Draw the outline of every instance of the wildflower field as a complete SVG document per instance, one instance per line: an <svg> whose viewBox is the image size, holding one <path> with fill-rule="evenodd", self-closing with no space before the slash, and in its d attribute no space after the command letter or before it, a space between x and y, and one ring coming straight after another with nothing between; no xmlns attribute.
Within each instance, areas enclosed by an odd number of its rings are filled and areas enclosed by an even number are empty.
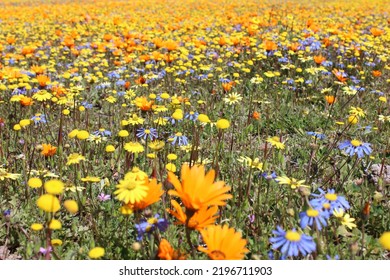
<svg viewBox="0 0 390 280"><path fill-rule="evenodd" d="M122 1L84 0L80 1L58 0L45 1L5 0L0 5L0 259L112 259L116 260L183 259L309 259L390 259L390 148L389 144L390 132L390 2L385 0L287 1L180 0Z"/></svg>

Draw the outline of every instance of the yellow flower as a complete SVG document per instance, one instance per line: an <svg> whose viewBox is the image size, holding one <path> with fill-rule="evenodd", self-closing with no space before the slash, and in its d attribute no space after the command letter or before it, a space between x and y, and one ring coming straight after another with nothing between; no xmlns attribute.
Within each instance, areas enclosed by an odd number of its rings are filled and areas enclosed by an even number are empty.
<svg viewBox="0 0 390 280"><path fill-rule="evenodd" d="M31 120L27 119L24 119L20 121L19 124L22 128L23 128L31 124Z"/></svg>
<svg viewBox="0 0 390 280"><path fill-rule="evenodd" d="M33 223L30 228L35 231L39 231L43 229L43 225L39 223Z"/></svg>
<svg viewBox="0 0 390 280"><path fill-rule="evenodd" d="M54 213L60 210L60 203L58 199L58 198L51 194L45 194L41 196L40 196L37 201L37 206L41 209L46 212Z"/></svg>
<svg viewBox="0 0 390 280"><path fill-rule="evenodd" d="M42 185L42 181L41 179L36 177L33 177L29 179L28 182L28 186L32 188L40 188Z"/></svg>
<svg viewBox="0 0 390 280"><path fill-rule="evenodd" d="M164 148L165 144L164 141L158 140L154 140L154 141L149 143L148 146L150 148L154 151L158 151Z"/></svg>
<svg viewBox="0 0 390 280"><path fill-rule="evenodd" d="M268 138L267 141L269 143L274 147L276 147L276 149L285 149L285 145L281 142L279 137L277 136L273 136L275 137Z"/></svg>
<svg viewBox="0 0 390 280"><path fill-rule="evenodd" d="M77 153L73 153L68 156L68 158L67 165L76 164L80 163L80 161L84 161L85 159L85 157Z"/></svg>
<svg viewBox="0 0 390 280"><path fill-rule="evenodd" d="M199 114L197 119L202 123L204 124L209 123L210 123L210 120L208 116L204 114Z"/></svg>
<svg viewBox="0 0 390 280"><path fill-rule="evenodd" d="M144 149L143 145L137 142L129 142L125 144L124 147L125 150L131 153L139 153L144 151Z"/></svg>
<svg viewBox="0 0 390 280"><path fill-rule="evenodd" d="M79 131L78 129L75 129L71 131L68 135L69 138L75 138L77 135Z"/></svg>
<svg viewBox="0 0 390 280"><path fill-rule="evenodd" d="M53 230L58 230L62 228L62 225L60 221L56 219L52 219L49 224L49 228Z"/></svg>
<svg viewBox="0 0 390 280"><path fill-rule="evenodd" d="M74 200L66 200L64 203L64 207L72 214L74 214L78 212L79 208L77 202Z"/></svg>
<svg viewBox="0 0 390 280"><path fill-rule="evenodd" d="M124 137L122 138L129 136L129 132L126 130L121 130L118 132L118 136L120 137Z"/></svg>
<svg viewBox="0 0 390 280"><path fill-rule="evenodd" d="M48 91L44 90L41 90L39 91L32 96L32 98L37 100L40 101L46 101L50 99L51 99L52 95Z"/></svg>
<svg viewBox="0 0 390 280"><path fill-rule="evenodd" d="M90 250L88 256L89 254L89 257L93 259L97 259L103 257L105 253L105 249L101 247L96 247Z"/></svg>
<svg viewBox="0 0 390 280"><path fill-rule="evenodd" d="M108 145L105 147L105 151L108 153L111 153L115 151L115 147L112 145Z"/></svg>
<svg viewBox="0 0 390 280"><path fill-rule="evenodd" d="M390 231L386 232L384 232L379 239L379 242L384 249L385 247L385 249L390 251Z"/></svg>
<svg viewBox="0 0 390 280"><path fill-rule="evenodd" d="M80 140L84 140L88 138L89 136L89 132L85 130L81 130L77 132L76 137Z"/></svg>
<svg viewBox="0 0 390 280"><path fill-rule="evenodd" d="M61 194L64 190L64 183L59 180L55 179L53 179L46 182L45 181L44 187L47 193L57 195L57 194Z"/></svg>
<svg viewBox="0 0 390 280"><path fill-rule="evenodd" d="M282 177L278 177L274 180L278 181L278 184L283 185L281 184L290 185L291 189L295 189L301 187L311 188L308 186L302 184L306 181L304 180L298 180L294 178L291 178L291 179L286 176L280 176Z"/></svg>
<svg viewBox="0 0 390 280"><path fill-rule="evenodd" d="M228 120L224 119L219 119L221 120L218 120L216 124L217 128L222 130L226 129L230 127L230 122Z"/></svg>
<svg viewBox="0 0 390 280"><path fill-rule="evenodd" d="M133 203L140 202L147 194L148 188L147 183L148 185L148 179L146 174L142 171L138 172L132 172L127 172L124 179L119 181L119 183L116 187L117 189L114 193L117 199L127 204L128 203L135 204Z"/></svg>
<svg viewBox="0 0 390 280"><path fill-rule="evenodd" d="M51 245L56 246L61 246L63 244L62 240L58 239L52 239L51 241Z"/></svg>
<svg viewBox="0 0 390 280"><path fill-rule="evenodd" d="M166 168L167 170L172 172L176 172L176 168L175 164L171 163L167 163L169 164L166 164Z"/></svg>
<svg viewBox="0 0 390 280"><path fill-rule="evenodd" d="M177 155L175 154L171 154L173 153L169 154L168 154L167 158L169 159L167 160L176 160L177 159Z"/></svg>

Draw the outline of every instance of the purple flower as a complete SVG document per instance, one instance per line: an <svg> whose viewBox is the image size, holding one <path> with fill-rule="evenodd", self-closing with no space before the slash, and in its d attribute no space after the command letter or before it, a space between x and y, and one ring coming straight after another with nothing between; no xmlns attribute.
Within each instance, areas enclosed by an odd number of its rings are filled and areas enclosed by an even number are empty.
<svg viewBox="0 0 390 280"><path fill-rule="evenodd" d="M48 252L52 252L52 247L50 246L47 248L40 247L39 252L43 254L44 255L48 254L46 253Z"/></svg>
<svg viewBox="0 0 390 280"><path fill-rule="evenodd" d="M364 143L360 141L356 140L351 140L353 141L346 140L339 145L339 149L343 151L350 156L354 156L355 154L359 157L357 158L362 158L366 155L370 155L372 152L372 150L370 146L372 144L368 143Z"/></svg>
<svg viewBox="0 0 390 280"><path fill-rule="evenodd" d="M137 239L138 241L142 240L143 237L146 232L149 236L157 227L162 232L166 230L168 226L168 222L167 220L163 218L159 218L159 214L156 214L155 216L146 220L147 219L142 219L140 223L136 225L136 229L138 234Z"/></svg>
<svg viewBox="0 0 390 280"><path fill-rule="evenodd" d="M300 253L304 256L313 252L316 250L316 244L313 240L313 238L307 235L298 233L295 229L289 230L287 232L283 230L280 226L277 226L277 230L271 232L277 236L272 237L268 240L272 243L272 249L280 249L283 257L293 257L291 256L297 257Z"/></svg>
<svg viewBox="0 0 390 280"><path fill-rule="evenodd" d="M111 196L107 194L101 193L100 193L97 198L98 198L99 201L103 202L108 200L111 199Z"/></svg>

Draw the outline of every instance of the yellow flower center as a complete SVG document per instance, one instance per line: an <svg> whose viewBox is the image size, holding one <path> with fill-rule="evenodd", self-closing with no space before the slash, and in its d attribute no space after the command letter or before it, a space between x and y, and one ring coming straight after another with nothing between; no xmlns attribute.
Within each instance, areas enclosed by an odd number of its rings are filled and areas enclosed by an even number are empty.
<svg viewBox="0 0 390 280"><path fill-rule="evenodd" d="M323 206L324 209L330 209L331 205L328 203L324 203Z"/></svg>
<svg viewBox="0 0 390 280"><path fill-rule="evenodd" d="M290 241L296 242L300 241L301 237L301 236L298 232L292 231L290 231L290 230L286 232L285 238Z"/></svg>
<svg viewBox="0 0 390 280"><path fill-rule="evenodd" d="M179 132L175 134L177 137L181 137L183 135L181 134L183 133Z"/></svg>
<svg viewBox="0 0 390 280"><path fill-rule="evenodd" d="M306 211L306 214L310 217L317 217L319 215L319 211L318 211L314 209L310 209Z"/></svg>
<svg viewBox="0 0 390 280"><path fill-rule="evenodd" d="M157 223L158 221L158 219L154 217L153 218L149 218L147 221L148 223L152 225Z"/></svg>
<svg viewBox="0 0 390 280"><path fill-rule="evenodd" d="M150 134L152 132L148 129L145 129L144 132L146 134Z"/></svg>
<svg viewBox="0 0 390 280"><path fill-rule="evenodd" d="M329 193L325 195L325 198L330 201L336 201L338 196L336 195L338 194L335 194Z"/></svg>
<svg viewBox="0 0 390 280"><path fill-rule="evenodd" d="M361 146L362 142L358 140L353 140L352 139L351 144L355 147Z"/></svg>
<svg viewBox="0 0 390 280"><path fill-rule="evenodd" d="M225 254L222 252L218 250L213 250L215 251L212 251L209 255L210 258L214 260L225 260L226 258Z"/></svg>

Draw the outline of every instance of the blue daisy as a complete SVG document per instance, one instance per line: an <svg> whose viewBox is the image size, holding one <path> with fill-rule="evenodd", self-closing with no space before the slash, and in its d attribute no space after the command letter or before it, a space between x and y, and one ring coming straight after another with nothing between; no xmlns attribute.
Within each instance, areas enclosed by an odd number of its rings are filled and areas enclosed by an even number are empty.
<svg viewBox="0 0 390 280"><path fill-rule="evenodd" d="M271 232L277 236L272 237L268 240L272 243L272 248L276 250L280 248L281 254L282 252L283 257L297 257L300 253L304 256L313 252L316 251L316 245L312 237L307 235L298 233L295 229L289 230L287 232L283 230L280 226L277 226L277 230Z"/></svg>

